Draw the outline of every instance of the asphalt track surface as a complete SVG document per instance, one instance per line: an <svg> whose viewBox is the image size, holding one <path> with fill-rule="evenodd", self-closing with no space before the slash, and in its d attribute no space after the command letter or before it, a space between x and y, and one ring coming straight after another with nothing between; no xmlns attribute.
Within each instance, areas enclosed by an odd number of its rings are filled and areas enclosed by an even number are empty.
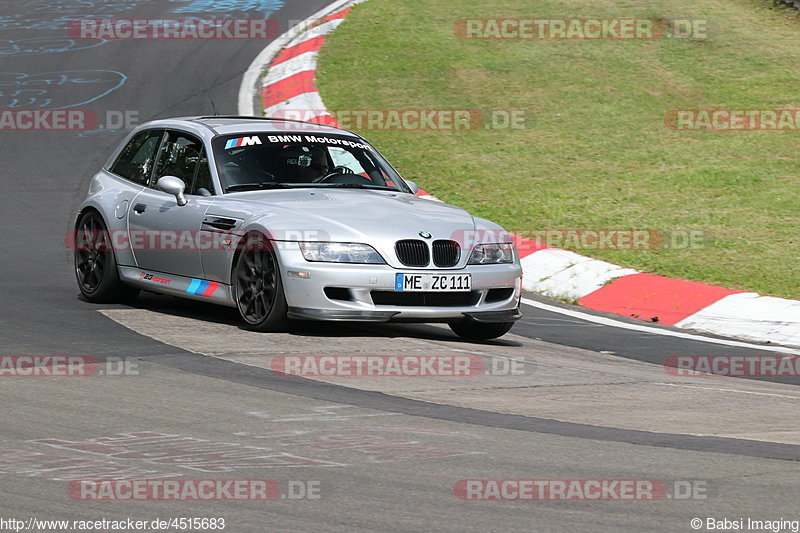
<svg viewBox="0 0 800 533"><path fill-rule="evenodd" d="M728 380L717 386L670 383L661 365L669 355L760 354L758 350L620 329L530 307L510 335L499 341L478 344L459 341L444 328L424 325L377 326L308 324L286 336L255 338L237 331L231 310L145 294L132 307L91 305L79 299L64 238L90 178L126 131L84 132L0 132L4 194L0 194L3 304L0 308L2 355L78 355L134 358L137 366L129 375L82 378L0 378L0 518L78 520L225 517L227 531L691 531L690 519L800 519L797 502L800 443L796 428L796 380ZM136 111L140 120L211 113L212 98L219 113L234 113L242 73L266 43L254 41L127 41L60 43L32 40L66 38L63 21L73 18L174 18L178 16L257 17L265 11L186 12L210 1L5 1L0 4L0 109L77 108L98 113ZM440 382L416 386L343 384L277 376L264 367L276 353L307 351L313 346L317 353L398 353L415 349L521 356L538 371L517 384L462 387ZM173 476L182 479L268 479L276 481L284 494L304 483L319 487L319 499L280 498L271 502L76 502L66 491L70 479L97 479L109 470L127 469L138 478ZM706 487L702 497L641 502L466 502L453 495L458 479L532 479L652 479ZM147 431L206 441L204 446L230 450L249 446L248 459L210 461L204 455L124 456L68 443ZM288 21L304 19L327 1L274 3L272 15L284 29ZM230 335L226 349L212 348L221 331ZM237 2L216 2L218 9Z"/></svg>

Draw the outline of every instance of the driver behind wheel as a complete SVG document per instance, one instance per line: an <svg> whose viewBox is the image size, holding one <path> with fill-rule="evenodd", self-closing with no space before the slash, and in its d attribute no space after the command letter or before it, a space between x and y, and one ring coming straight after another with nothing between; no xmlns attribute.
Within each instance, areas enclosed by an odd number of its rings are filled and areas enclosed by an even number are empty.
<svg viewBox="0 0 800 533"><path fill-rule="evenodd" d="M295 182L302 183L310 183L329 174L329 163L324 149L314 146L292 146L287 149L285 162L288 169L288 174Z"/></svg>

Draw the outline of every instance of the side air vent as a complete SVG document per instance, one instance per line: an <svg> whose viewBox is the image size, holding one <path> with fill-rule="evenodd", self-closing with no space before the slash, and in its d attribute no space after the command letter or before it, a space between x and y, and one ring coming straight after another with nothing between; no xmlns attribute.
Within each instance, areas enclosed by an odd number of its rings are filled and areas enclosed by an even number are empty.
<svg viewBox="0 0 800 533"><path fill-rule="evenodd" d="M202 222L204 229L211 228L224 231L233 229L237 226L238 222L236 219L232 219L223 217L211 216L206 216Z"/></svg>

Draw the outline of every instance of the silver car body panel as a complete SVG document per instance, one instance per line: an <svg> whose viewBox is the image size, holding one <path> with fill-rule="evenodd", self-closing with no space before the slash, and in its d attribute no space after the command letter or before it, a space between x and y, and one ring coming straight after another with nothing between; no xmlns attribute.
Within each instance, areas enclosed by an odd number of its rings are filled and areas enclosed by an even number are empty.
<svg viewBox="0 0 800 533"><path fill-rule="evenodd" d="M136 232L144 236L151 232L173 232L173 233L198 231L202 228L198 222L203 220L207 211L212 208L216 198L210 197L194 196L187 205L178 206L175 197L158 190L146 188L133 199L132 205L144 210L139 212L132 208L128 210L128 229L132 235ZM201 250L194 247L190 249L147 249L143 246L133 252L136 265L146 269L191 277L204 277L204 272L201 257Z"/></svg>

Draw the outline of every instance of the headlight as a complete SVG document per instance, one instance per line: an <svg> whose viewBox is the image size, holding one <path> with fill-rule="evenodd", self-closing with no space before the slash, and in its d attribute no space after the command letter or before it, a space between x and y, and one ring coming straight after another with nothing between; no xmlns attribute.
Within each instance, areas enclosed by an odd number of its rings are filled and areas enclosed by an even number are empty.
<svg viewBox="0 0 800 533"><path fill-rule="evenodd" d="M495 243L491 244L484 244L476 245L470 257L468 264L490 264L513 263L514 259L514 245L510 243Z"/></svg>
<svg viewBox="0 0 800 533"><path fill-rule="evenodd" d="M307 261L314 262L328 262L349 263L372 264L385 264L385 262L375 249L366 244L348 243L316 242L301 242L299 244L302 254Z"/></svg>

